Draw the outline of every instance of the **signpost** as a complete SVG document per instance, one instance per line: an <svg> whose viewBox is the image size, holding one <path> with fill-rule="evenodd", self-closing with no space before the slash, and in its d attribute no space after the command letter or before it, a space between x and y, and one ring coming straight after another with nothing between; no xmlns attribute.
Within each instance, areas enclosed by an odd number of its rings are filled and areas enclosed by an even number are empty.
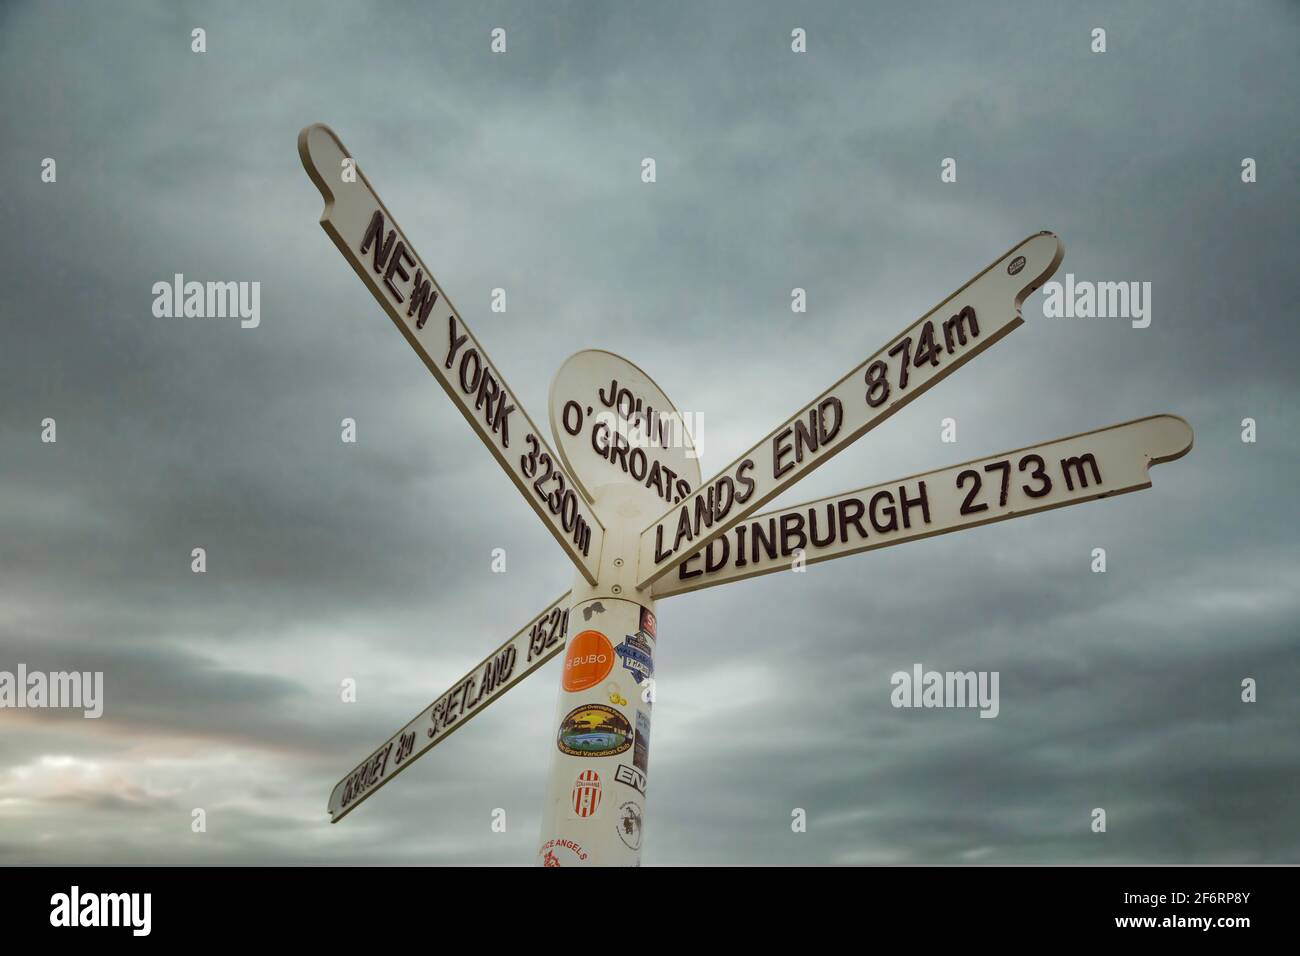
<svg viewBox="0 0 1300 956"><path fill-rule="evenodd" d="M299 135L299 156L326 203L321 225L575 564L574 585L345 776L329 795L330 822L337 822L432 747L562 650L564 655L537 863L546 866L639 864L643 842L658 629L655 599L851 554L1150 487L1149 467L1186 455L1194 440L1188 423L1174 415L1153 416L758 515L757 509L1021 324L1020 304L1057 270L1064 248L1052 233L1037 233L1013 247L703 485L695 447L681 415L649 376L626 359L601 350L580 351L564 363L551 385L550 420L557 451L548 445L358 167L345 179L352 158L331 129L314 124Z"/></svg>

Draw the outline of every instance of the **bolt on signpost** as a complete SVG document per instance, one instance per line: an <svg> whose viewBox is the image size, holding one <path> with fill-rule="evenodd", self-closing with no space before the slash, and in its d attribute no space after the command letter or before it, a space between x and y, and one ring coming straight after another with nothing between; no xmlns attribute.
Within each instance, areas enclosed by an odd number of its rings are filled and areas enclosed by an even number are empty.
<svg viewBox="0 0 1300 956"><path fill-rule="evenodd" d="M797 481L1022 324L1020 304L1055 272L1065 253L1057 236L1041 231L1018 243L705 483L682 416L648 375L624 358L599 350L580 351L565 362L552 382L549 405L553 451L359 168L346 182L340 174L351 156L330 128L317 124L302 130L297 143L305 169L326 200L320 224L575 565L574 585L339 781L328 799L331 822L339 821L424 753L554 656L563 655L537 864L546 865L638 865L643 844L657 640L656 599L789 568L796 558L807 564L1151 487L1150 466L1182 457L1193 445L1192 429L1177 415L1155 415L778 510L754 513Z"/></svg>

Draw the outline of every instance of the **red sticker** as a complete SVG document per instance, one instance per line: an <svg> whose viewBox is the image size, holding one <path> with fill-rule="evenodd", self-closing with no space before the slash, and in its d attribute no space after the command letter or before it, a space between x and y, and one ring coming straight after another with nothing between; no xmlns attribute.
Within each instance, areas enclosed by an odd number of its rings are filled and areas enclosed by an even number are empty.
<svg viewBox="0 0 1300 956"><path fill-rule="evenodd" d="M586 818L595 814L600 805L602 793L600 777L596 770L584 770L578 776L572 791L572 805L574 813L580 818Z"/></svg>

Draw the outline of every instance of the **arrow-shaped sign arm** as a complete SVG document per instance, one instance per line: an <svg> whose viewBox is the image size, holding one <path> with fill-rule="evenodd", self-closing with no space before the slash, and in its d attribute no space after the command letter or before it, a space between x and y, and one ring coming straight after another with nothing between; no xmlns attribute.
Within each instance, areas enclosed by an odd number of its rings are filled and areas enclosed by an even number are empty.
<svg viewBox="0 0 1300 956"><path fill-rule="evenodd" d="M720 539L753 512L1021 324L1020 305L1055 272L1064 255L1062 242L1049 231L1030 236L1013 247L802 409L694 493L689 495L640 533L638 587L646 586L679 566L695 552Z"/></svg>
<svg viewBox="0 0 1300 956"><path fill-rule="evenodd" d="M439 743L507 691L563 650L567 627L570 592L566 592L512 637L495 650L335 785L330 795L328 809L332 823L336 823L427 751Z"/></svg>
<svg viewBox="0 0 1300 956"><path fill-rule="evenodd" d="M1148 469L1153 465L1182 458L1193 446L1193 432L1186 421L1175 415L1156 415L765 513L736 525L730 533L682 562L675 573L654 585L655 599L791 568L797 560L809 564L1151 487Z"/></svg>
<svg viewBox="0 0 1300 956"><path fill-rule="evenodd" d="M297 145L305 170L326 201L320 224L478 435L587 580L594 584L605 530L534 423L416 251L410 241L331 128L318 123L301 130Z"/></svg>

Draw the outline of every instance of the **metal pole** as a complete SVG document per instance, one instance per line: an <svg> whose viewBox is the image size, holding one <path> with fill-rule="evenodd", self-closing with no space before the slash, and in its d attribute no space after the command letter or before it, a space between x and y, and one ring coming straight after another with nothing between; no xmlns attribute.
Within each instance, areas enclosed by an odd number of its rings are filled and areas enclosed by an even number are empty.
<svg viewBox="0 0 1300 956"><path fill-rule="evenodd" d="M641 528L649 519L617 485L597 492L604 514L617 513L619 520L608 524L597 584L591 585L577 574L569 611L567 644L561 661L561 685L550 738L552 761L544 798L541 839L535 862L544 866L639 866L643 839L657 623L650 591L635 590L637 543Z"/></svg>

